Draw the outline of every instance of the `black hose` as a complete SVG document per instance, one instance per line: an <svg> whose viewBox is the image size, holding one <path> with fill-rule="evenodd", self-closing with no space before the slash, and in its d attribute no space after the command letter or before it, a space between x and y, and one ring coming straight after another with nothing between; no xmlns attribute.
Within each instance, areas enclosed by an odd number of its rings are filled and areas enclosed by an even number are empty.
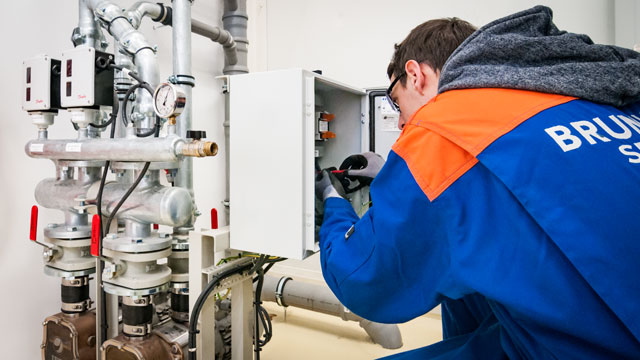
<svg viewBox="0 0 640 360"><path fill-rule="evenodd" d="M134 182L120 200L114 209L111 213L107 221L106 225L106 229L110 229L109 228L117 212L127 199L132 193L141 181L145 175L150 165L150 162L146 162L143 168L138 176ZM155 129L154 137L158 137L159 133L160 127L156 126Z"/></svg>
<svg viewBox="0 0 640 360"><path fill-rule="evenodd" d="M257 270L257 275L258 279L255 292L254 305L255 312L254 335L254 345L255 359L258 360L260 359L261 344L260 343L260 318L261 298L261 294L264 281L264 271L260 266ZM265 331L267 330L265 327Z"/></svg>
<svg viewBox="0 0 640 360"><path fill-rule="evenodd" d="M106 161L103 171L96 199L97 211L100 221L102 221L102 212L101 208L102 204L102 196L110 164L110 161ZM114 95L114 103L111 115L111 118L107 124L111 124L110 138L114 138L116 125L115 122L119 108L119 103L116 92ZM103 340L106 339L108 327L107 320L106 311L104 311L100 314L102 321L101 332ZM99 236L100 240L99 255L101 258L103 254L103 249L102 247L104 234L103 229L101 225ZM101 288L100 294L102 299L102 303L106 304L106 292ZM102 272L104 265L101 259L98 271Z"/></svg>
<svg viewBox="0 0 640 360"><path fill-rule="evenodd" d="M199 332L197 326L200 313L205 302L212 292L222 280L232 275L241 273L251 269L255 266L252 262L247 264L228 269L213 277L213 279L208 283L206 287L201 293L197 299L192 309L189 324L188 346L189 355L188 360L197 360L196 347L196 336Z"/></svg>

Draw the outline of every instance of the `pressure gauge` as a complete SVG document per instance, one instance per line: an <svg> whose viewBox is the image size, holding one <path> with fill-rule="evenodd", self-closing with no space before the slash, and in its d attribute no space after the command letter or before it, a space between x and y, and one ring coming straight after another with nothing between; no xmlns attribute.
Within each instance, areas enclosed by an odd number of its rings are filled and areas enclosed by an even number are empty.
<svg viewBox="0 0 640 360"><path fill-rule="evenodd" d="M154 94L154 109L157 115L163 118L170 118L179 115L183 110L186 104L186 98L184 93L181 89L170 83L163 83L159 85Z"/></svg>

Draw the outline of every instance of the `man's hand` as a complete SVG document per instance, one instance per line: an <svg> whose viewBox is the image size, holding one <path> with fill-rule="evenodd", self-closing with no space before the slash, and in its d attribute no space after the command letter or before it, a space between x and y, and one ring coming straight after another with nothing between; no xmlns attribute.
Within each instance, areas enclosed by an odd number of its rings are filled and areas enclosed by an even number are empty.
<svg viewBox="0 0 640 360"><path fill-rule="evenodd" d="M316 196L323 201L330 197L339 197L344 198L346 195L343 187L339 180L328 170L326 169L320 173L316 176L316 180L315 187Z"/></svg>
<svg viewBox="0 0 640 360"><path fill-rule="evenodd" d="M369 185L371 183L385 163L385 160L378 154L371 152L364 152L366 153L353 155L344 160L340 167L341 170L345 170L345 176L350 179L357 180L364 185Z"/></svg>

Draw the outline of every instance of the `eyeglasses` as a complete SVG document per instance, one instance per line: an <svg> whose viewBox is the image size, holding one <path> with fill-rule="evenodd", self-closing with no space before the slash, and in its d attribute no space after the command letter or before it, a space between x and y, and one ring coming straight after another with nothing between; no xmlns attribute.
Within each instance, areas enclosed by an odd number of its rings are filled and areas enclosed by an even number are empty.
<svg viewBox="0 0 640 360"><path fill-rule="evenodd" d="M393 100L391 95L393 88L400 79L406 75L406 72L404 72L398 76L392 81L390 85L387 89L385 93L387 102L388 102L393 110L399 113L400 112L400 108L398 104L394 101Z"/></svg>

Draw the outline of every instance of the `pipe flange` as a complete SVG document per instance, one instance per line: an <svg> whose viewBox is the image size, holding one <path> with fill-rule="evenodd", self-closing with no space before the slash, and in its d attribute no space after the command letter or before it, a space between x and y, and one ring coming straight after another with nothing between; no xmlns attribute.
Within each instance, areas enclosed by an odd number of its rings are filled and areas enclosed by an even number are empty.
<svg viewBox="0 0 640 360"><path fill-rule="evenodd" d="M152 236L144 238L136 238L124 236L120 237L114 234L108 234L103 241L103 248L114 251L128 253L144 253L162 250L171 246L172 240L170 236Z"/></svg>
<svg viewBox="0 0 640 360"><path fill-rule="evenodd" d="M108 293L113 295L134 297L150 295L156 294L161 292L165 292L169 289L169 284L167 283L157 286L149 288L141 289L132 289L111 284L112 283L104 282L103 285L104 291Z"/></svg>
<svg viewBox="0 0 640 360"><path fill-rule="evenodd" d="M44 266L44 273L49 276L67 278L74 277L87 276L95 273L95 267L87 269L74 271L67 271L59 269L49 266Z"/></svg>
<svg viewBox="0 0 640 360"><path fill-rule="evenodd" d="M277 286L276 287L275 295L276 303L280 306L284 307L288 307L288 306L284 301L283 296L283 292L285 284L290 280L294 280L290 277L282 277L278 282Z"/></svg>
<svg viewBox="0 0 640 360"><path fill-rule="evenodd" d="M76 225L68 226L64 224L49 224L44 230L44 235L49 238L62 239L86 239L91 237L91 226L87 225Z"/></svg>

